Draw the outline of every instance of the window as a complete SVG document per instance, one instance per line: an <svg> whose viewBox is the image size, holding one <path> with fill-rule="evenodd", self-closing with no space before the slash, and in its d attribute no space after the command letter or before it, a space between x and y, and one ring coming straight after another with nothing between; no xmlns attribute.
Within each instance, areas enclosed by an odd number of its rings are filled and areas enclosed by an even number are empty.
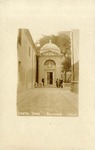
<svg viewBox="0 0 95 150"><path fill-rule="evenodd" d="M29 54L28 54L30 58L31 52L30 50L31 50L29 46Z"/></svg>
<svg viewBox="0 0 95 150"><path fill-rule="evenodd" d="M55 67L56 64L55 63L53 60L47 60L44 65L47 67L52 68L50 67Z"/></svg>

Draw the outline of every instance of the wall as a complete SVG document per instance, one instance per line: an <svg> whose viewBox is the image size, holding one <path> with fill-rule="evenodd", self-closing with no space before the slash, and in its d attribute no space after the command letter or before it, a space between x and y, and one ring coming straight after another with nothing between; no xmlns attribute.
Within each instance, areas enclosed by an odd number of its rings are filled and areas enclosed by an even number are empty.
<svg viewBox="0 0 95 150"><path fill-rule="evenodd" d="M71 86L72 84L71 89L72 91L78 93L79 81L79 30L77 29L75 29L71 31L71 61L72 69L72 73Z"/></svg>
<svg viewBox="0 0 95 150"><path fill-rule="evenodd" d="M18 92L25 91L34 87L34 85L36 78L36 51L34 43L30 34L28 30L26 29L19 29L18 40L17 46L18 54Z"/></svg>
<svg viewBox="0 0 95 150"><path fill-rule="evenodd" d="M39 78L39 84L41 82L42 78L45 78L45 74L43 73L45 73L44 68L44 63L48 60L53 60L56 64L56 68L54 70L54 76L55 74L54 79L54 85L56 83L56 79L59 78L61 78L61 67L60 69L61 60L60 56L39 56L38 58L39 64L38 62L38 67L39 71L38 69L39 76L38 74Z"/></svg>

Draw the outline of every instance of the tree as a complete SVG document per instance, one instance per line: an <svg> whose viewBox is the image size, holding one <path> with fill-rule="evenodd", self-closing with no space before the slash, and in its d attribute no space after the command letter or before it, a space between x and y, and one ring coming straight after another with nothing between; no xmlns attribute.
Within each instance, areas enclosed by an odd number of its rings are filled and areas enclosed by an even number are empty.
<svg viewBox="0 0 95 150"><path fill-rule="evenodd" d="M64 34L59 35L61 34L57 35L51 34L53 35L47 36L44 35L44 38L43 36L40 40L39 38L40 47L41 47L50 41L49 40L53 41L51 42L57 45L61 50L61 53L66 54L69 50L70 52L70 37Z"/></svg>
<svg viewBox="0 0 95 150"><path fill-rule="evenodd" d="M66 81L66 73L71 71L71 57L65 57L65 61L63 63L63 68L65 75L65 83Z"/></svg>

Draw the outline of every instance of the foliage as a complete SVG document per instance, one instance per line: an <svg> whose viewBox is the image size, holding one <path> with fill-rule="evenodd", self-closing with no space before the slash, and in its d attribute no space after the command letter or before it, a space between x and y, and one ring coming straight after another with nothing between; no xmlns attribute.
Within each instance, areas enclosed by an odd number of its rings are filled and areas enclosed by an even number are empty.
<svg viewBox="0 0 95 150"><path fill-rule="evenodd" d="M39 49L44 45L47 43L49 43L50 38L52 42L52 43L56 44L61 50L61 53L66 54L69 50L70 52L70 37L64 34L60 35L55 35L47 36L43 36L39 41L40 45Z"/></svg>
<svg viewBox="0 0 95 150"><path fill-rule="evenodd" d="M66 71L70 70L71 66L71 58L69 57L67 57L63 63L64 67L64 70L68 70Z"/></svg>

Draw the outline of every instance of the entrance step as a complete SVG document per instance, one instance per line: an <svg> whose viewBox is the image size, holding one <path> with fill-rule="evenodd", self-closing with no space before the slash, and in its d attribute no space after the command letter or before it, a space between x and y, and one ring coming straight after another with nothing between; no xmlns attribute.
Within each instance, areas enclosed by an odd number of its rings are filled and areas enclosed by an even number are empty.
<svg viewBox="0 0 95 150"><path fill-rule="evenodd" d="M54 85L46 85L43 87L50 88L56 88L56 86Z"/></svg>

